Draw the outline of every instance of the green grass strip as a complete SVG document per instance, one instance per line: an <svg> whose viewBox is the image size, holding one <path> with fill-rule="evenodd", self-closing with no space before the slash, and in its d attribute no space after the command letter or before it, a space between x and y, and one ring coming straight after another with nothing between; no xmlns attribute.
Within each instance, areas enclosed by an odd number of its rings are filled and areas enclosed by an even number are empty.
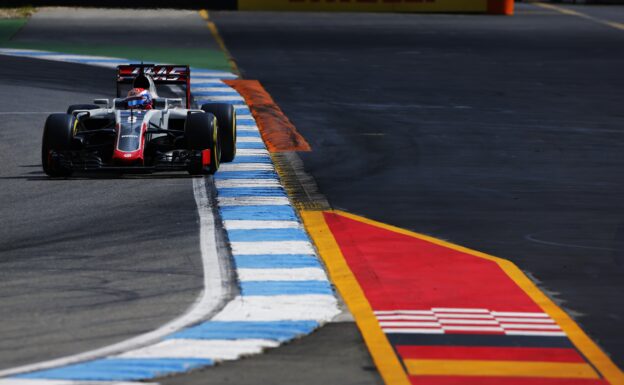
<svg viewBox="0 0 624 385"><path fill-rule="evenodd" d="M25 18L19 18L15 19L0 19L0 44L4 44L4 43L9 41L12 36L26 23L27 19Z"/></svg>
<svg viewBox="0 0 624 385"><path fill-rule="evenodd" d="M218 70L231 71L226 57L221 51L212 49L168 48L158 47L157 45L146 47L115 45L95 45L71 44L50 42L40 43L42 42L22 43L8 42L2 46L8 48L34 49L58 52L66 54L75 54L126 58L140 61L156 63L189 64L190 66L214 69Z"/></svg>

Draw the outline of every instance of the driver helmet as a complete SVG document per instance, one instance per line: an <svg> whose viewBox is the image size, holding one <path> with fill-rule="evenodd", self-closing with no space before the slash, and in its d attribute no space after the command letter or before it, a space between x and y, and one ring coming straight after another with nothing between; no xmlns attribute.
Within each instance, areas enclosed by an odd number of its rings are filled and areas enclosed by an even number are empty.
<svg viewBox="0 0 624 385"><path fill-rule="evenodd" d="M129 109L138 109L149 110L153 108L153 103L152 98L149 91L143 88L134 88L129 91L125 100L126 104Z"/></svg>

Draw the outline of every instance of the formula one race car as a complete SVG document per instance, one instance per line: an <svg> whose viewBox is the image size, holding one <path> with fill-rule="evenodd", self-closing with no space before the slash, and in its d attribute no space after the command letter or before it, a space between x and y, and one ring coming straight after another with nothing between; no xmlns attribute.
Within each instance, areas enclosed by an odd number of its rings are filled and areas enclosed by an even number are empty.
<svg viewBox="0 0 624 385"><path fill-rule="evenodd" d="M203 104L199 109L191 109L190 80L189 66L171 65L131 64L118 66L117 83L117 97L111 102L107 99L96 99L93 104L81 104L69 106L67 113L52 113L45 122L42 145L42 165L46 174L53 177L68 177L75 171L95 171L144 172L186 170L192 175L203 174L215 174L221 162L231 162L236 155L236 116L234 107L230 104L218 103ZM161 91L177 97L159 97ZM126 92L123 88L131 88L126 97L122 97ZM159 85L158 93L155 85Z"/></svg>

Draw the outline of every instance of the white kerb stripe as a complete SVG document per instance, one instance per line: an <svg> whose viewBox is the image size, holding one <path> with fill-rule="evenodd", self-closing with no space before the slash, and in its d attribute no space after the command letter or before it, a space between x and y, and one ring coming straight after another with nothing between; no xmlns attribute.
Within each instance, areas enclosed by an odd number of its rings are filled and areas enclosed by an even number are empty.
<svg viewBox="0 0 624 385"><path fill-rule="evenodd" d="M492 311L491 314L498 317L531 317L546 318L550 317L545 313L541 313L519 312L500 312Z"/></svg>
<svg viewBox="0 0 624 385"><path fill-rule="evenodd" d="M309 241L276 241L274 242L231 242L232 253L236 255L251 255L274 254L314 254L314 249Z"/></svg>
<svg viewBox="0 0 624 385"><path fill-rule="evenodd" d="M220 340L169 339L151 346L127 352L118 356L122 358L195 358L219 360L231 360L236 359L244 355L256 354L260 353L266 348L275 347L279 345L278 341L262 339Z"/></svg>
<svg viewBox="0 0 624 385"><path fill-rule="evenodd" d="M277 179L216 179L215 182L217 188L228 188L251 187L281 187L281 185Z"/></svg>
<svg viewBox="0 0 624 385"><path fill-rule="evenodd" d="M239 136L237 139L237 143L263 143L263 142L262 138L258 137L243 137Z"/></svg>
<svg viewBox="0 0 624 385"><path fill-rule="evenodd" d="M286 206L290 203L287 197L269 197L259 196L257 197L230 197L218 198L219 206L250 206L261 205L282 206Z"/></svg>
<svg viewBox="0 0 624 385"><path fill-rule="evenodd" d="M506 329L531 329L529 330L537 329L541 329L560 330L559 326L555 325L551 325L531 324L501 324L500 326Z"/></svg>
<svg viewBox="0 0 624 385"><path fill-rule="evenodd" d="M398 328L384 328L382 329L385 333L400 334L444 334L444 330L440 329L433 328L429 329L425 328L421 329L417 328L404 329Z"/></svg>
<svg viewBox="0 0 624 385"><path fill-rule="evenodd" d="M254 119L252 115L248 114L239 114L238 116L237 114L237 119L242 119L249 120Z"/></svg>
<svg viewBox="0 0 624 385"><path fill-rule="evenodd" d="M252 156L269 155L269 154L268 150L264 149L237 149L237 155L246 156Z"/></svg>
<svg viewBox="0 0 624 385"><path fill-rule="evenodd" d="M504 331L502 328L498 327L473 326L447 326L445 325L441 327L445 330L464 331Z"/></svg>
<svg viewBox="0 0 624 385"><path fill-rule="evenodd" d="M383 321L385 322L379 322L380 326L383 327L389 327L404 326L409 327L407 326L418 327L438 327L442 326L439 323L435 322L387 322Z"/></svg>
<svg viewBox="0 0 624 385"><path fill-rule="evenodd" d="M224 226L227 230L244 229L274 229L297 228L302 228L301 224L296 221L265 221L243 220L224 220Z"/></svg>
<svg viewBox="0 0 624 385"><path fill-rule="evenodd" d="M563 332L545 331L510 331L506 330L505 333L507 335L515 335L536 336L551 336L556 337L565 336L567 335Z"/></svg>
<svg viewBox="0 0 624 385"><path fill-rule="evenodd" d="M220 166L219 170L222 171L273 171L274 169L273 165L269 163L225 163Z"/></svg>
<svg viewBox="0 0 624 385"><path fill-rule="evenodd" d="M240 281L327 281L327 277L323 269L317 268L295 268L273 269L262 269L264 268L252 269L240 268L236 270Z"/></svg>
<svg viewBox="0 0 624 385"><path fill-rule="evenodd" d="M460 314L444 313L437 313L436 316L440 319L455 319L459 318L464 319L488 319L493 320L494 318L495 317L489 314L468 314L464 313Z"/></svg>
<svg viewBox="0 0 624 385"><path fill-rule="evenodd" d="M435 321L438 319L434 316L418 315L381 315L377 316L378 321L393 320L414 320Z"/></svg>
<svg viewBox="0 0 624 385"><path fill-rule="evenodd" d="M238 95L238 93L230 87L195 87L191 86L191 92L207 92L226 93L230 93Z"/></svg>
<svg viewBox="0 0 624 385"><path fill-rule="evenodd" d="M549 318L507 318L503 317L497 318L499 317L495 318L500 322L502 323L507 322L514 322L531 323L550 324L554 324L555 321Z"/></svg>
<svg viewBox="0 0 624 385"><path fill-rule="evenodd" d="M380 315L432 315L433 313L432 311L428 310L394 310L390 311L374 311L375 314Z"/></svg>
<svg viewBox="0 0 624 385"><path fill-rule="evenodd" d="M458 324L479 325L498 325L498 322L494 320L477 320L471 319L473 320L451 319L439 319L438 321L443 324Z"/></svg>
<svg viewBox="0 0 624 385"><path fill-rule="evenodd" d="M488 313L490 312L486 309L482 309L462 308L432 308L431 310L434 312L439 313L437 312L443 313L441 312L450 313Z"/></svg>
<svg viewBox="0 0 624 385"><path fill-rule="evenodd" d="M193 75L191 75L192 79L191 80L191 85L208 84L219 84L224 82L220 79L216 78L201 78L197 79L196 77L194 80Z"/></svg>
<svg viewBox="0 0 624 385"><path fill-rule="evenodd" d="M337 306L337 299L332 295L279 295L275 296L253 296L237 297L233 300L218 314L212 319L215 321L269 321L292 320L316 320L320 322L329 321L340 312Z"/></svg>

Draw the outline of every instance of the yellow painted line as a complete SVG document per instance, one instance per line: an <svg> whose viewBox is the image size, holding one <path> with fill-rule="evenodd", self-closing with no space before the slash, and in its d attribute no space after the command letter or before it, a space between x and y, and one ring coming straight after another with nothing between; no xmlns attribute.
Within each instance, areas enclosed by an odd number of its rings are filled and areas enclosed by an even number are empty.
<svg viewBox="0 0 624 385"><path fill-rule="evenodd" d="M583 363L564 363L542 362L508 361L457 360L408 359L404 361L410 375L440 375L447 376L451 375L464 376L493 376L516 377L532 377L578 379L599 379L598 375L590 365Z"/></svg>
<svg viewBox="0 0 624 385"><path fill-rule="evenodd" d="M208 11L204 9L199 11L199 15L207 22L207 27L211 32L215 40L221 49L224 53L233 72L240 78L242 78L241 74L235 60L233 58L226 46L222 38L219 33L218 29L215 23L210 20Z"/></svg>
<svg viewBox="0 0 624 385"><path fill-rule="evenodd" d="M534 4L540 7L558 12L562 14L583 18L600 24L624 31L624 24L603 19L599 18L580 12L551 4L537 2L532 4Z"/></svg>
<svg viewBox="0 0 624 385"><path fill-rule="evenodd" d="M333 212L342 216L377 227L423 240L464 253L496 262L501 269L546 313L556 321L572 342L601 374L613 385L624 385L624 374L613 362L585 333L572 319L549 298L514 264L510 261L457 245L428 236L344 212L337 210Z"/></svg>
<svg viewBox="0 0 624 385"><path fill-rule="evenodd" d="M321 256L327 267L330 276L354 317L366 343L378 370L387 385L409 385L410 381L390 343L380 327L369 303L364 293L349 267L333 235L327 225L321 211L300 211L306 229L312 238Z"/></svg>

